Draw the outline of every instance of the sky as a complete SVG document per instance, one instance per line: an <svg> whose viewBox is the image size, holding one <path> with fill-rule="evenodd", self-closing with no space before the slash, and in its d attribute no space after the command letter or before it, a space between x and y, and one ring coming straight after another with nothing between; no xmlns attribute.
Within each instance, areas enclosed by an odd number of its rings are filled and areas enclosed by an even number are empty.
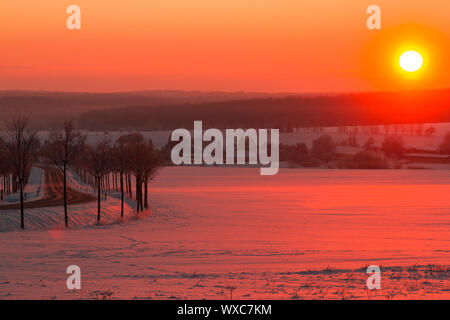
<svg viewBox="0 0 450 320"><path fill-rule="evenodd" d="M116 91L145 90L260 91L269 92L335 92L443 88L450 87L450 65L445 57L450 56L450 3L446 0L340 0L138 0L0 0L0 90ZM401 71L397 64L398 54L407 49L418 50L424 57L424 68L413 76ZM376 3L381 9L381 30L370 30L366 27L367 7ZM81 8L81 30L68 30L66 8L73 3Z"/></svg>

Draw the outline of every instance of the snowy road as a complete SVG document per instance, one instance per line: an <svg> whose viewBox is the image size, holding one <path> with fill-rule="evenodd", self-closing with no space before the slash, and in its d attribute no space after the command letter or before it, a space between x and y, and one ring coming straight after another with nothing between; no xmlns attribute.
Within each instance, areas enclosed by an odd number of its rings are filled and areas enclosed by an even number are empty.
<svg viewBox="0 0 450 320"><path fill-rule="evenodd" d="M61 173L58 169L49 167L43 167L45 178L44 190L45 196L34 201L25 202L24 207L27 208L38 208L58 206L62 206L63 202L63 177ZM69 187L67 187L68 204L79 204L94 201L96 198L91 195L79 192ZM20 204L18 203L5 205L0 206L0 210L5 210L20 209Z"/></svg>

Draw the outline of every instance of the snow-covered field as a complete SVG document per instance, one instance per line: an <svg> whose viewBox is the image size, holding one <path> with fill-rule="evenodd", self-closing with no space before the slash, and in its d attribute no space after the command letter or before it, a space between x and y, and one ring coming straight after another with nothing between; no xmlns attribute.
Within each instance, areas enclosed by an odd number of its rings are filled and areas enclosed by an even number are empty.
<svg viewBox="0 0 450 320"><path fill-rule="evenodd" d="M408 298L433 299L450 297L450 241L448 232L450 224L450 170L312 170L281 169L277 176L260 176L258 169L242 168L169 167L163 169L150 188L152 216L123 223L65 230L0 232L0 298L73 299L86 298L195 299L236 299L368 299L389 299ZM382 265L382 290L367 291L365 267L373 264ZM82 290L69 291L66 287L66 268L70 265L79 265L82 273Z"/></svg>

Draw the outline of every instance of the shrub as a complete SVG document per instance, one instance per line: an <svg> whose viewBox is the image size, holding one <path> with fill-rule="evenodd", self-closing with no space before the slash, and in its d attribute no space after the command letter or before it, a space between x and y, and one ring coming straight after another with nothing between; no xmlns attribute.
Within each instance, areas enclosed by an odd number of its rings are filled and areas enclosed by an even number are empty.
<svg viewBox="0 0 450 320"><path fill-rule="evenodd" d="M389 164L385 157L382 154L371 151L365 151L361 151L356 154L352 156L348 156L341 158L337 165L341 168L354 169L387 169L389 166Z"/></svg>
<svg viewBox="0 0 450 320"><path fill-rule="evenodd" d="M438 151L443 154L450 154L450 132L447 132L442 143L439 146Z"/></svg>
<svg viewBox="0 0 450 320"><path fill-rule="evenodd" d="M365 148L363 149L370 149L374 147L375 146L375 142L373 137L369 137L367 141L366 142L363 147Z"/></svg>
<svg viewBox="0 0 450 320"><path fill-rule="evenodd" d="M313 146L311 150L311 154L321 160L329 162L333 157L335 153L335 150L336 146L331 136L329 135L324 135L313 141Z"/></svg>
<svg viewBox="0 0 450 320"><path fill-rule="evenodd" d="M308 152L306 144L302 143L298 143L295 145L288 145L280 144L280 160L284 161L288 161L292 163L299 163L307 156Z"/></svg>
<svg viewBox="0 0 450 320"><path fill-rule="evenodd" d="M319 167L321 163L318 159L311 156L305 156L300 162L299 160L299 164L304 167L310 168L315 167Z"/></svg>
<svg viewBox="0 0 450 320"><path fill-rule="evenodd" d="M394 135L390 135L392 136L387 136L384 140L381 148L385 153L387 156L399 158L403 156L405 152L405 149L403 141L401 137Z"/></svg>

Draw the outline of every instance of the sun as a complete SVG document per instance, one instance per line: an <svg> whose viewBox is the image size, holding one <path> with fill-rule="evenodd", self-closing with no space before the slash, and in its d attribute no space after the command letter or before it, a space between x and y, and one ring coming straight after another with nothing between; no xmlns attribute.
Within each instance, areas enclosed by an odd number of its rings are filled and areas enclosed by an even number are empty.
<svg viewBox="0 0 450 320"><path fill-rule="evenodd" d="M400 56L399 63L402 69L408 72L415 72L419 70L422 67L423 63L423 59L422 55L418 52L413 50L410 50L405 52Z"/></svg>

